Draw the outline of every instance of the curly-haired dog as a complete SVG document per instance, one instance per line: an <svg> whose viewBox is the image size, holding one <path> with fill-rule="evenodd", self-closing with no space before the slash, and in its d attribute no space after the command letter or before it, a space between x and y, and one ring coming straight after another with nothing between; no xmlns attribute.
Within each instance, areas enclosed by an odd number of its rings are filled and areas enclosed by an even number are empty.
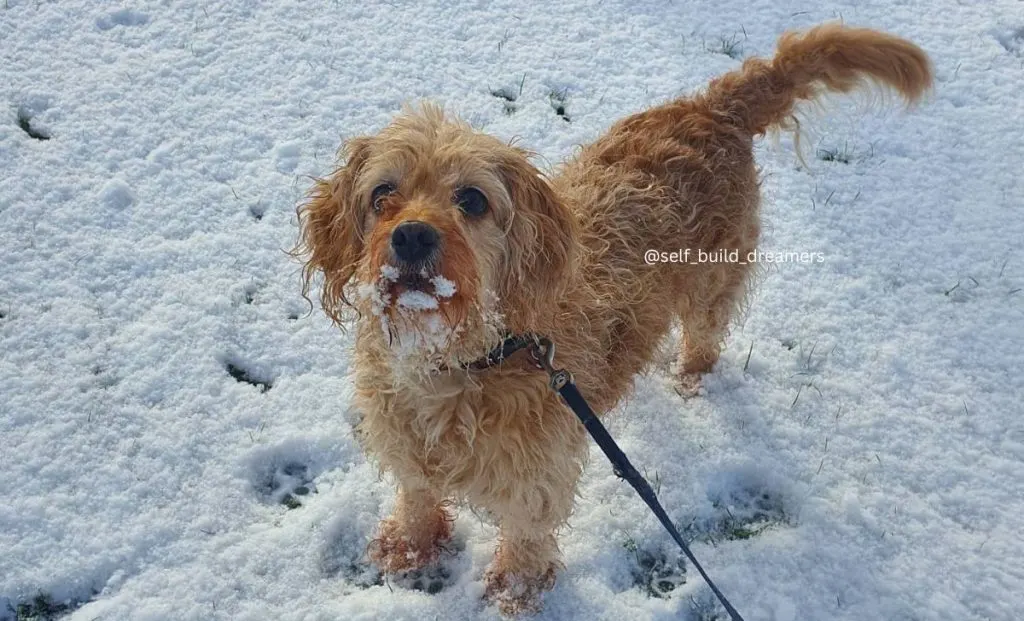
<svg viewBox="0 0 1024 621"><path fill-rule="evenodd" d="M409 570L432 562L451 533L451 501L466 502L493 515L501 529L495 557L485 574L486 596L508 614L538 610L541 592L552 587L561 559L554 531L570 516L577 482L588 453L585 431L522 353L494 365L478 364L510 334L544 334L557 345L558 364L573 371L578 385L598 413L608 412L631 388L634 375L644 370L677 317L684 331L679 370L689 385L715 364L730 318L744 294L752 266L739 263L645 265L646 249L738 250L741 257L756 248L759 234L759 190L751 139L792 119L793 105L825 91L848 92L870 81L890 88L912 103L932 84L929 59L911 42L871 30L822 25L803 34L784 34L773 60L750 59L693 97L679 99L622 120L548 178L541 175L523 150L477 132L432 106L406 112L374 136L352 138L344 147L344 165L314 186L308 201L299 208L306 292L315 276L322 275L321 304L333 320L341 324L350 309L356 310L355 401L363 416L357 430L366 450L397 478L399 489L393 514L382 522L368 554L386 572Z"/></svg>

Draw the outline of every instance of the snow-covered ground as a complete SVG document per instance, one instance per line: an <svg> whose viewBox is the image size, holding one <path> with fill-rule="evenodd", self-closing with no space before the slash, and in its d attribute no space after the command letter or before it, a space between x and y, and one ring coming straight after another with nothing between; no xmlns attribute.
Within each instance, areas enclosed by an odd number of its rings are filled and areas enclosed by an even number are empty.
<svg viewBox="0 0 1024 621"><path fill-rule="evenodd" d="M295 207L315 175L327 174L342 138L378 130L407 100L437 100L488 132L528 145L553 164L623 115L692 91L749 55L769 55L780 32L838 18L907 36L932 54L938 79L931 99L907 116L837 101L816 122L801 166L789 137L758 144L764 175L765 251L823 253L824 262L780 264L768 271L701 397L685 402L672 391L666 356L607 423L626 451L655 481L668 510L694 540L694 550L748 620L1017 620L1024 614L1024 216L1024 4L1018 1L582 0L523 2L124 0L120 2L5 0L0 15L0 618L157 619L494 619L498 613L482 604L482 572L493 550L494 529L464 510L457 527L457 553L426 577L381 583L360 556L377 520L388 512L394 493L359 452L350 425L349 336L299 296L298 265L284 253L296 239ZM695 571L682 572L667 534L595 451L570 526L561 537L567 566L540 619L723 619Z"/></svg>

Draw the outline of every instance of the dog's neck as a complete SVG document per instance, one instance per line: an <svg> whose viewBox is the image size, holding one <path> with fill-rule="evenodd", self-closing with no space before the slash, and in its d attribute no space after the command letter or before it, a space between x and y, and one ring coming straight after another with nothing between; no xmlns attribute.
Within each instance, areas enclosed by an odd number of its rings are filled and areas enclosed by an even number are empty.
<svg viewBox="0 0 1024 621"><path fill-rule="evenodd" d="M484 370L513 354L511 341L506 344L506 333L503 325L496 321L485 321L482 316L470 317L457 326L448 325L440 314L423 313L412 316L389 313L377 314L362 314L358 324L358 347L365 347L374 352L376 357L387 365L398 382L406 383L410 380L429 380L437 376L465 375L469 372Z"/></svg>
<svg viewBox="0 0 1024 621"><path fill-rule="evenodd" d="M463 368L475 371L482 371L501 364L518 352L526 349L537 341L537 336L530 333L518 334L508 333L502 342L495 347L486 355L468 364L464 364Z"/></svg>

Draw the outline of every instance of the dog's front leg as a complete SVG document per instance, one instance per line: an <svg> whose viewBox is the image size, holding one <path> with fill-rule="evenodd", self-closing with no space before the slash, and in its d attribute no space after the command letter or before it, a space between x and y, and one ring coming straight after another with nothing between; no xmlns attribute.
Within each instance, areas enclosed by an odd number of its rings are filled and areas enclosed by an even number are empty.
<svg viewBox="0 0 1024 621"><path fill-rule="evenodd" d="M566 521L571 511L578 464L549 463L542 465L549 478L545 480L519 480L513 486L516 492L511 498L493 499L487 508L498 518L500 527L499 542L494 558L485 575L485 596L506 615L531 614L540 611L542 594L554 586L557 572L563 567L555 535L556 529Z"/></svg>
<svg viewBox="0 0 1024 621"><path fill-rule="evenodd" d="M533 614L540 611L542 593L555 585L556 572L561 569L560 554L553 531L550 526L535 525L536 531L527 532L520 528L509 528L503 523L498 547L493 561L487 570L485 578L485 596L506 615Z"/></svg>
<svg viewBox="0 0 1024 621"><path fill-rule="evenodd" d="M368 556L383 572L394 573L421 568L435 561L451 534L452 519L435 493L423 486L409 486L402 484L399 489L393 513L379 523L377 535L368 548Z"/></svg>

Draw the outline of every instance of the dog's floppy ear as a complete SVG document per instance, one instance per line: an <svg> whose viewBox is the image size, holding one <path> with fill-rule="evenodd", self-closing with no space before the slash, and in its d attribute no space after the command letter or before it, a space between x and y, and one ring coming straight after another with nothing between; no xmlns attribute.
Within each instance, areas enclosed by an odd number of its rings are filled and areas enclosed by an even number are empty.
<svg viewBox="0 0 1024 621"><path fill-rule="evenodd" d="M348 140L343 149L345 164L328 177L316 180L305 201L297 210L300 228L300 237L293 254L305 260L302 272L304 297L308 294L314 276L319 272L323 274L324 281L320 296L323 309L335 323L340 323L342 309L352 306L343 290L353 276L363 251L363 221L359 207L359 198L355 193L356 180L369 155L369 139L361 137Z"/></svg>
<svg viewBox="0 0 1024 621"><path fill-rule="evenodd" d="M500 171L512 202L512 213L507 226L507 261L498 292L507 327L517 333L537 329L539 318L548 314L552 303L561 297L574 265L578 240L577 225L572 215L537 169L528 161L526 151L517 149L501 163Z"/></svg>

